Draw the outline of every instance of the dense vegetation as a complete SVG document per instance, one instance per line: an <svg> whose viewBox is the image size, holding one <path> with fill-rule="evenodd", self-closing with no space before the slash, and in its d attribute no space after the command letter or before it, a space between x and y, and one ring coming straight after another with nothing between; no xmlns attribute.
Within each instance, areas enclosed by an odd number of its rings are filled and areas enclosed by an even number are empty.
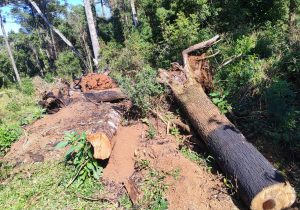
<svg viewBox="0 0 300 210"><path fill-rule="evenodd" d="M176 0L170 1L154 0L136 0L135 5L137 11L138 23L136 27L131 20L132 15L130 1L108 0L103 2L108 9L99 15L100 4L92 5L100 44L99 71L112 70L111 74L131 96L137 108L142 115L146 115L158 95L163 93L164 87L156 83L157 68L168 68L171 62L182 62L181 53L185 48L218 34L222 35L222 40L210 49L207 54L217 54L210 59L214 75L214 89L210 95L213 101L243 132L254 144L263 146L263 150L269 150L270 145L278 147L273 152L283 154L290 160L298 160L300 149L300 16L300 0L270 0L266 1L256 0L211 1L203 0ZM11 13L15 21L21 25L20 32L10 32L8 36L18 70L22 78L28 82L30 77L38 75L51 82L55 76L69 78L98 69L93 65L92 44L89 38L88 24L86 20L84 6L72 6L57 0L49 1L43 0L37 3L50 22L66 36L80 53L81 57L74 54L64 42L49 28L28 1L13 1ZM29 99L19 100L20 88L23 93L21 97L30 97L32 91L17 85L13 69L8 56L3 38L0 35L0 101L8 97L12 99L6 105L0 104L0 151L5 148L20 135L20 125L28 123L24 118L16 120L20 113L26 113L27 107L32 106L33 101ZM43 111L35 107L36 111L28 118L38 118Z"/></svg>

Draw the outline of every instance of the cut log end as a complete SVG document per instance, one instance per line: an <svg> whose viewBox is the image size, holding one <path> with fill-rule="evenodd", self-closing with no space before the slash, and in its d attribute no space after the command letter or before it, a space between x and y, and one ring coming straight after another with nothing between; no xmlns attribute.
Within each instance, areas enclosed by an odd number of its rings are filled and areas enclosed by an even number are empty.
<svg viewBox="0 0 300 210"><path fill-rule="evenodd" d="M292 186L288 183L278 183L265 188L259 193L254 197L251 203L251 210L277 210L284 209L289 207L295 202L296 198L296 193Z"/></svg>
<svg viewBox="0 0 300 210"><path fill-rule="evenodd" d="M110 141L106 135L106 134L105 134L101 132L97 133L89 134L87 136L87 140L91 143L94 149L94 155L93 155L95 159L104 160L109 158L111 154L112 148Z"/></svg>

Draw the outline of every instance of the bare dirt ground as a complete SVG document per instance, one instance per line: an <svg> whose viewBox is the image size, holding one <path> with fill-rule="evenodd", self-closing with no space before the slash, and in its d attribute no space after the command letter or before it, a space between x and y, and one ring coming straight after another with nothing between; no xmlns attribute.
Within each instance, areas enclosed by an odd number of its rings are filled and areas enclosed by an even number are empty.
<svg viewBox="0 0 300 210"><path fill-rule="evenodd" d="M208 171L207 167L195 163L189 160L182 155L178 149L179 144L175 137L170 135L166 135L166 125L154 117L151 121L157 130L157 135L152 139L147 138L146 133L148 126L140 122L135 122L128 126L120 126L116 136L112 139L113 147L112 154L104 170L102 180L110 192L118 197L122 183L126 183L132 176L144 176L144 172L136 172L136 162L140 160L148 160L153 169L167 173L178 172L178 177L167 176L164 183L169 187L165 194L169 204L169 209L197 209L202 210L209 209L224 210L239 209L234 203L231 197L227 192L219 176ZM78 102L64 108L55 114L46 116L33 124L25 127L25 135L17 142L12 147L10 151L4 158L4 160L16 164L39 162L50 160L62 160L65 152L63 149L58 150L54 148L56 144L62 140L65 132L75 131L80 132L88 130L89 126L96 122L101 112L101 105L97 106L96 104L87 102Z"/></svg>

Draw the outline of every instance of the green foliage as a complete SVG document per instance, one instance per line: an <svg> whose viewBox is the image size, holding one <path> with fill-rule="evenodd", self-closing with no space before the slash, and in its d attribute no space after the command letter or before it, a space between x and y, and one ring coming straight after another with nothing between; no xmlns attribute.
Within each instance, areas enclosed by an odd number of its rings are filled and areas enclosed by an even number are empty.
<svg viewBox="0 0 300 210"><path fill-rule="evenodd" d="M175 126L173 126L170 130L170 134L176 137L178 137L180 134L179 128L178 128Z"/></svg>
<svg viewBox="0 0 300 210"><path fill-rule="evenodd" d="M174 23L166 22L162 24L162 31L163 29L162 35L165 41L164 49L160 55L161 59L169 58L166 62L170 63L170 61L178 60L181 55L181 51L188 47L209 37L209 32L205 29L199 30L200 26L197 15L191 14L187 17L183 12L177 13L177 17Z"/></svg>
<svg viewBox="0 0 300 210"><path fill-rule="evenodd" d="M5 108L9 111L13 112L17 112L21 110L21 106L20 102L16 101L17 100L13 100L7 104Z"/></svg>
<svg viewBox="0 0 300 210"><path fill-rule="evenodd" d="M165 185L164 180L166 178L165 174L152 169L151 169L145 180L143 182L141 187L143 192L143 197L141 201L140 202L142 209L161 210L169 209L168 208L168 201L164 198L164 194L168 187Z"/></svg>
<svg viewBox="0 0 300 210"><path fill-rule="evenodd" d="M149 109L153 106L154 101L154 97L159 95L163 93L164 89L156 80L157 72L149 66L145 66L142 70L138 72L134 75L130 77L131 76L125 76L118 73L119 72L114 72L113 76L118 82L122 88L128 95L132 100L135 106L139 108L141 111L142 115L145 115Z"/></svg>
<svg viewBox="0 0 300 210"><path fill-rule="evenodd" d="M262 61L254 54L252 52L255 47L256 41L256 36L251 36L247 37L245 36L240 39L238 39L234 45L229 47L225 45L221 48L224 52L223 59L223 63L227 63L227 64L218 69L216 73L215 78L217 86L231 93L235 92L241 88L247 85L256 84L264 79L264 74L262 71Z"/></svg>
<svg viewBox="0 0 300 210"><path fill-rule="evenodd" d="M187 146L183 146L180 150L181 154L185 157L194 162L200 165L205 163L205 159L203 157L199 156L199 154L194 151L193 151L189 148Z"/></svg>
<svg viewBox="0 0 300 210"><path fill-rule="evenodd" d="M294 150L300 149L299 121L300 113L295 107L296 95L292 88L291 84L284 80L274 80L265 92L265 97L268 114L270 115L271 124L266 135L271 137L276 143L284 142L290 146Z"/></svg>
<svg viewBox="0 0 300 210"><path fill-rule="evenodd" d="M8 148L10 148L11 144L17 140L21 134L22 133L20 127L15 125L9 125L11 126L4 125L0 125L0 155L1 157L5 153Z"/></svg>
<svg viewBox="0 0 300 210"><path fill-rule="evenodd" d="M35 89L31 79L29 77L25 77L27 78L23 78L22 81L21 79L22 83L21 89L23 93L30 96L34 94L35 93Z"/></svg>
<svg viewBox="0 0 300 210"><path fill-rule="evenodd" d="M53 83L55 81L54 74L49 72L48 71L45 75L44 80L48 83Z"/></svg>
<svg viewBox="0 0 300 210"><path fill-rule="evenodd" d="M24 87L21 92L18 88L0 89L1 94L0 101L0 150L1 156L5 154L8 150L13 142L15 142L19 138L22 133L21 125L29 124L38 119L42 117L44 110L40 107L37 104L33 94L34 93L34 89L32 85L31 80L28 79L28 84L24 83Z"/></svg>
<svg viewBox="0 0 300 210"><path fill-rule="evenodd" d="M139 160L136 162L137 166L135 167L139 170L141 170L148 169L150 166L150 161L145 159L140 159L142 160Z"/></svg>
<svg viewBox="0 0 300 210"><path fill-rule="evenodd" d="M183 156L199 165L204 165L209 172L212 170L211 162L212 163L214 159L211 155L210 157L210 155L205 158L201 156L196 152L192 150L188 147L186 146L182 146L184 147L181 147L180 151Z"/></svg>
<svg viewBox="0 0 300 210"><path fill-rule="evenodd" d="M22 165L12 170L7 165L3 164L0 169L1 173L0 178L1 182L0 191L0 209L65 209L63 208L71 209L114 209L114 205L104 201L92 201L78 197L98 197L105 193L104 187L98 180L90 179L86 180L85 184L79 187L72 185L68 188L64 188L66 184L71 177L73 171L72 167L66 167L62 164L55 162L46 162L44 163L39 163L26 165ZM9 176L9 180L5 181L1 178L7 179L5 178Z"/></svg>
<svg viewBox="0 0 300 210"><path fill-rule="evenodd" d="M99 180L103 169L100 165L98 161L93 157L92 148L91 144L87 141L85 133L79 134L75 132L71 133L67 133L65 136L64 141L62 141L56 145L56 148L62 148L71 145L65 156L65 161L74 167L74 177L69 181L68 186L72 184L76 179L78 186L84 183L87 179L92 178Z"/></svg>
<svg viewBox="0 0 300 210"><path fill-rule="evenodd" d="M31 113L30 113L27 115L22 116L22 117L19 122L20 122L21 127L22 126L30 124L39 119L42 118L45 112L45 109L43 109L39 107L38 108Z"/></svg>
<svg viewBox="0 0 300 210"><path fill-rule="evenodd" d="M55 62L55 64L57 68L57 75L63 78L68 78L72 75L80 75L81 73L81 68L79 59L75 56L73 52L67 51L63 52L62 52L58 55L58 59Z"/></svg>
<svg viewBox="0 0 300 210"><path fill-rule="evenodd" d="M107 66L112 70L124 72L126 71L131 72L135 72L140 71L146 66L148 62L153 56L153 45L149 42L144 40L139 33L133 32L124 43L124 47L116 42L112 41L103 46L103 52L101 61L100 66L103 68Z"/></svg>
<svg viewBox="0 0 300 210"><path fill-rule="evenodd" d="M133 206L131 201L128 195L127 194L123 194L119 199L119 202L122 207L127 210L133 209Z"/></svg>
<svg viewBox="0 0 300 210"><path fill-rule="evenodd" d="M231 106L226 99L226 97L230 94L226 91L223 93L216 91L217 92L213 92L208 95L211 97L212 101L220 110L222 114L226 114L229 110L230 112L232 108Z"/></svg>
<svg viewBox="0 0 300 210"><path fill-rule="evenodd" d="M148 126L147 133L147 137L150 139L154 139L156 135L156 130L154 126L149 120L145 118L145 119L142 120L142 122L146 124Z"/></svg>

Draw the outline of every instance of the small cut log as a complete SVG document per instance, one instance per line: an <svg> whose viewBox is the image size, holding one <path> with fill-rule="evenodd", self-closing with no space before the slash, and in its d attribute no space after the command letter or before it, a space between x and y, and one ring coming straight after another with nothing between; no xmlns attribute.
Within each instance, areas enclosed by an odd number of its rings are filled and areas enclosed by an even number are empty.
<svg viewBox="0 0 300 210"><path fill-rule="evenodd" d="M99 112L99 120L92 125L90 129L90 130L87 131L87 139L92 145L94 149L94 158L97 159L104 160L109 158L112 150L111 140L114 135L116 134L118 126L120 125L122 115L123 114L118 111L110 104L103 104L100 109Z"/></svg>

